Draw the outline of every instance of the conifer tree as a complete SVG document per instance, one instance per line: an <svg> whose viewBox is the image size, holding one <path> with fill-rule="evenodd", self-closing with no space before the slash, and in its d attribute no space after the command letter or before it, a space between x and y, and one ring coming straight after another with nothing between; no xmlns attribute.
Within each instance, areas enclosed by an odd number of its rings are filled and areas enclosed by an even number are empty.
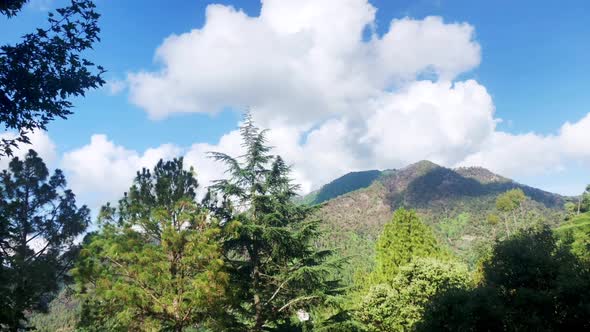
<svg viewBox="0 0 590 332"><path fill-rule="evenodd" d="M25 323L25 310L42 309L48 297L57 291L60 282L64 280L67 271L71 268L74 254L77 248L73 240L86 229L89 219L89 210L84 206L77 208L74 194L66 186L66 181L62 172L58 169L51 176L45 164L35 151L30 150L23 160L15 158L10 162L9 167L0 174L0 330L18 331Z"/></svg>
<svg viewBox="0 0 590 332"><path fill-rule="evenodd" d="M374 276L376 283L386 282L390 283L395 277L400 267L411 262L412 259L420 257L444 257L445 253L441 249L435 238L433 233L429 227L421 222L415 211L402 208L395 211L392 221L386 224L382 233L377 241L376 250L376 268Z"/></svg>
<svg viewBox="0 0 590 332"><path fill-rule="evenodd" d="M138 173L129 192L120 201L118 207L106 206L101 210L100 222L102 226L99 232L90 238L81 253L81 258L74 272L84 300L79 331L150 331L154 330L181 331L189 327L203 326L211 317L224 295L227 276L223 270L223 263L218 239L220 230L204 208L194 202L197 184L192 171L184 170L182 158L167 162L160 161L152 172L145 169Z"/></svg>
<svg viewBox="0 0 590 332"><path fill-rule="evenodd" d="M227 225L235 225L236 231L227 240L225 245L227 264L231 271L231 287L234 291L233 326L224 328L242 331L286 331L302 325L310 325L315 318L307 316L314 304L321 303L337 292L338 282L332 279L334 269L339 263L332 258L332 251L315 249L313 242L319 236L318 221L312 217L313 208L293 203L293 199L296 194L297 186L293 185L289 177L290 170L281 157L271 155L265 137L266 132L257 128L247 113L241 132L245 154L237 158L221 153L211 153L213 158L224 163L227 167L228 179L217 181L212 188L213 195L208 198L219 217L227 220ZM303 324L291 321L297 312L301 321L311 320Z"/></svg>

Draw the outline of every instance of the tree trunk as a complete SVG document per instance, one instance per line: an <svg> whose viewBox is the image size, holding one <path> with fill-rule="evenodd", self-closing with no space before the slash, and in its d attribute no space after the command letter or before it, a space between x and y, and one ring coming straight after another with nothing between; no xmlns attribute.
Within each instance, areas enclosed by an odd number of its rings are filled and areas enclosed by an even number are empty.
<svg viewBox="0 0 590 332"><path fill-rule="evenodd" d="M254 319L255 323L254 327L254 331L262 331L264 321L262 313L262 306L258 292L259 272L258 264L254 266L253 273L253 290L254 288L253 302L255 311L255 315Z"/></svg>

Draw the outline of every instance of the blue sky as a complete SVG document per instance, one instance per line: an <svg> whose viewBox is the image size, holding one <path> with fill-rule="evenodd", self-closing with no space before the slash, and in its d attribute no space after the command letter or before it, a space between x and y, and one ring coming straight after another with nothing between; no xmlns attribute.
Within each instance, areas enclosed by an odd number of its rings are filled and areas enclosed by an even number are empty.
<svg viewBox="0 0 590 332"><path fill-rule="evenodd" d="M458 44L473 52L477 63L468 57L461 69L453 71L451 82L475 81L491 97L492 107L481 101L483 109L475 121L468 109L480 101L465 101L465 112L453 117L456 127L463 128L461 115L468 124L481 120L482 124L467 130L457 139L448 126L440 129L434 124L423 125L421 116L413 126L417 143L425 136L423 132L440 131L452 146L428 150L429 141L440 141L440 137L424 138L424 145L417 144L411 155L384 158L382 154L402 155L409 150L389 142L388 129L365 130L376 124L367 120L366 125L353 125L361 119L389 119L395 124L402 119L388 113L404 114L403 119L415 121L411 114L391 106L381 106L392 111L376 111L374 118L368 112L349 111L350 105L336 109L321 117L301 116L275 108L270 114L267 106L289 104L292 99L279 102L255 104L266 97L246 98L233 91L218 94L209 102L194 101L189 111L178 112L162 109L160 119L154 119L153 110L167 106L156 102L132 99L130 75L144 72L157 76L173 65L172 60L154 61L156 51L169 36L185 34L206 24L206 9L210 2L193 0L156 1L150 0L134 1L96 0L101 16L102 41L89 56L108 70L105 78L126 87L114 94L106 88L90 93L87 98L76 100L75 114L65 121L59 120L50 125L48 134L55 147L55 166L64 168L64 155L89 145L93 135L103 134L113 146L126 152L100 160L115 164L122 158L135 157L147 161L145 151L169 144L175 147L174 153L189 154L194 143L202 144L198 151L207 148L231 149L232 143L222 143L219 139L235 130L245 100L262 123L280 131L297 133L298 137L294 142L305 142L310 137L323 137L317 128L336 128L345 122L346 132L360 132L352 144L360 143L348 156L346 148L336 154L338 142L323 144L331 155L325 162L326 174L314 177L316 166L306 166L314 153L327 154L309 140L294 152L291 146L278 151L293 157L299 178L311 189L347 170L400 167L416 159L432 159L447 166L469 165L478 163L530 185L569 194L579 192L590 179L590 145L571 145L572 138L555 138L565 123L579 124L571 137L578 139L586 127L580 122L590 111L590 95L586 92L590 84L590 27L587 23L590 3L586 1L569 1L565 4L552 1L467 1L435 0L402 1L370 0L370 4L376 11L374 18L368 18L375 35L365 28L365 42L383 37L389 31L391 20L405 18L412 24L419 24L428 16L439 16L446 26L467 24L474 30ZM20 35L44 23L47 11L62 5L64 1L37 0L32 2L16 18L0 20L0 43L16 42ZM423 81L424 74L419 67L409 77L403 68L393 68L390 79L399 83L380 87L379 94L394 94ZM192 88L189 81L177 89L193 92L196 100L208 92L207 86L233 81L216 81L214 75L204 74L208 67L201 67L195 74L199 88ZM253 0L227 1L215 3L241 10L253 20L261 14L261 2ZM442 45L440 50L433 50L426 62L436 69L433 82L443 81L443 72L449 61L437 65L437 51L443 56L452 51ZM501 144L519 146L542 142L525 157L520 150L506 151L487 145L500 141L497 132L508 135ZM356 16L328 0L325 5L335 5L316 25L330 25L332 20L340 20L339 13ZM92 184L79 180L82 170L70 167L77 188L91 196ZM284 57L271 54L275 48L270 40L270 48L260 51L260 62L279 63ZM262 90L274 85L269 77L268 81L244 81L245 86L259 84ZM440 106L437 114L443 120L447 107L457 107L452 96L450 103ZM381 147L372 151L368 162L357 161L368 153L367 142ZM498 156L509 159L513 167L498 167ZM576 150L564 156L549 157L557 150ZM169 103L182 103L187 95L181 95ZM371 91L362 102L378 99ZM303 90L320 94L325 92L302 86ZM286 139L278 137L276 146L286 145ZM411 103L420 98L420 91L417 87ZM237 29L236 38L255 38L244 35ZM131 167L142 164L134 161L121 164ZM321 87L325 90L341 88L329 84ZM196 59L209 50L197 49ZM462 55L448 54L453 63ZM238 20L238 15L228 14L222 17ZM486 138L477 134L481 130L490 132ZM182 51L181 46L172 45L173 51ZM347 2L363 4L364 0L351 0ZM312 100L304 106L314 108ZM99 177L111 174L96 172ZM99 197L111 199L109 193ZM486 121L487 112L494 114ZM479 54L472 45L480 47ZM413 153L425 148L424 153Z"/></svg>

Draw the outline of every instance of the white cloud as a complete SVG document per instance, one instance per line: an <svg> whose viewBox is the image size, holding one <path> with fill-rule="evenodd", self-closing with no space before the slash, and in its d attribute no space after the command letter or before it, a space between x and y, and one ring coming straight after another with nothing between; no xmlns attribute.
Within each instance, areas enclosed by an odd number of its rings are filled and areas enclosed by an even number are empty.
<svg viewBox="0 0 590 332"><path fill-rule="evenodd" d="M181 112L214 113L226 106L251 108L260 124L272 129L269 140L286 159L294 164L294 175L306 191L348 171L360 169L401 167L421 159L429 159L447 166L480 165L509 176L544 173L562 169L568 160L590 160L590 115L576 123L566 123L557 134L541 135L533 133L513 134L497 131L494 104L485 87L473 80L457 81L457 77L477 67L481 60L481 48L476 40L474 27L465 22L449 23L438 17L393 19L384 35L375 34L375 8L366 0L263 0L259 17L252 17L232 7L220 5L207 6L205 25L189 32L168 37L156 50L155 60L162 67L154 72L145 71L129 74L130 102L144 108L151 118L159 119ZM207 179L220 174L218 168L202 157L204 151L229 148L237 139L237 132L230 132L216 145L194 144L188 153L190 159L203 165L201 173Z"/></svg>
<svg viewBox="0 0 590 332"><path fill-rule="evenodd" d="M528 176L554 172L563 168L563 157L559 137L553 136L545 136L529 133L518 135L514 135L503 132L494 132L482 146L480 150L468 156L458 164L461 166L481 166L489 168L494 171L507 176Z"/></svg>
<svg viewBox="0 0 590 332"><path fill-rule="evenodd" d="M125 82L115 80L108 82L108 91L115 94L128 87L130 101L144 109L151 118L162 119L172 114L189 112L214 113L227 106L238 108L250 107L257 122L270 130L269 142L294 168L293 176L305 193L349 171L376 168L397 168L422 159L428 159L447 166L468 165L484 166L507 176L554 173L573 161L590 162L590 115L577 122L564 124L553 136L532 133L512 134L498 131L493 100L484 86L473 80L458 81L457 77L477 67L481 59L481 49L475 38L475 28L467 23L449 23L438 17L419 19L405 18L392 20L383 36L374 34L376 9L366 0L264 0L259 17L252 17L229 6L211 5L207 7L205 24L200 28L166 38L156 51L155 60L160 66L159 70L130 73ZM142 152L128 149L102 135L93 135L88 144L64 154L61 163L75 192L94 208L107 201L116 200L127 190L136 171L143 167L152 167L158 159L184 155L187 166L195 166L202 187L223 176L223 166L206 157L207 151L221 151L234 156L242 154L238 130L223 135L215 144L198 142L187 147L165 144Z"/></svg>
<svg viewBox="0 0 590 332"><path fill-rule="evenodd" d="M418 82L407 90L383 97L383 106L371 117L362 120L347 118L331 119L311 130L274 122L268 136L269 144L275 147L274 153L282 155L286 161L294 166L292 175L296 183L301 184L304 193L350 171L378 168L397 168L422 159L429 159L447 166L483 166L503 175L532 181L545 189L563 189L562 193L572 194L582 189L585 183L577 184L562 171L572 162L581 161L590 164L587 146L589 131L585 131L589 116L577 122L564 124L557 135L542 135L531 133L516 135L495 130L491 99L483 87L472 81L459 84ZM187 148L166 144L140 152L127 149L109 140L103 135L93 135L89 144L64 154L62 164L72 188L93 210L108 201L115 201L128 189L136 171L143 167L152 168L160 158L169 159L184 155L186 167L195 167L202 191L214 181L225 177L225 166L209 158L207 153L213 151L223 152L233 156L243 155L239 130L234 130L222 136L217 143L196 143ZM543 174L552 176L552 181L547 181L547 188L543 187L541 179ZM555 175L567 182L567 186L556 180Z"/></svg>
<svg viewBox="0 0 590 332"><path fill-rule="evenodd" d="M22 159L28 152L31 149L35 150L43 160L48 167L49 168L53 168L57 159L57 155L56 146L45 131L38 130L28 135L30 139L31 144L19 144L17 148L13 150L13 157L18 157ZM0 169L5 169L7 168L11 158L5 157L0 158ZM13 133L4 133L0 134L0 138L4 138L11 139L17 136Z"/></svg>
<svg viewBox="0 0 590 332"><path fill-rule="evenodd" d="M124 80L114 79L110 79L112 80L107 80L105 85L104 87L106 90L108 94L112 96L117 95L124 91L127 87L127 82Z"/></svg>
<svg viewBox="0 0 590 332"><path fill-rule="evenodd" d="M575 123L566 122L561 128L560 133L560 142L562 145L566 155L574 158L579 157L590 164L590 112L583 118Z"/></svg>
<svg viewBox="0 0 590 332"><path fill-rule="evenodd" d="M410 80L425 72L449 79L478 65L480 60L480 47L473 39L473 27L465 23L444 23L441 18L431 17L421 20L407 18L392 21L389 31L383 36L373 34L369 40L363 40L363 30L375 24L375 9L365 0L264 0L259 17L251 17L231 7L219 5L208 5L204 27L185 33L168 37L157 50L155 58L162 68L155 72L137 72L129 75L130 101L145 109L152 118L163 118L173 113L186 112L214 113L226 106L241 107L252 106L263 120L289 119L290 123L306 123L323 120L332 115L357 112L367 99L379 95L401 81Z"/></svg>
<svg viewBox="0 0 590 332"><path fill-rule="evenodd" d="M413 20L406 18L399 20L393 20L389 30L376 45L378 60L378 66L376 70L386 73L394 77L412 79L417 73L429 71L445 80L450 80L463 73L479 65L481 57L480 45L472 40L474 33L474 28L467 23L453 24L445 24L441 17L427 17L423 20Z"/></svg>
<svg viewBox="0 0 590 332"><path fill-rule="evenodd" d="M91 137L90 143L80 148L65 153L61 163L63 168L67 173L70 186L74 192L82 197L86 203L95 208L108 201L112 201L122 197L123 193L130 187L133 178L138 170L143 167L152 168L160 158L171 159L181 154L181 150L176 146L169 144L165 144L158 147L149 149L142 153L122 147L109 140L105 135L96 134Z"/></svg>
<svg viewBox="0 0 590 332"><path fill-rule="evenodd" d="M469 154L480 149L482 145L494 130L496 122L493 117L494 107L492 100L485 88L472 80L453 84L446 82L419 81L411 84L400 92L388 94L375 103L376 112L367 119L367 131L361 140L371 147L377 165L381 167L397 167L423 159L428 159L446 165L454 164Z"/></svg>
<svg viewBox="0 0 590 332"><path fill-rule="evenodd" d="M590 113L575 123L567 122L560 128L558 133L550 135L544 135L533 133L528 133L516 135L503 132L494 132L482 146L480 150L465 158L460 165L479 165L491 168L496 171L509 176L527 176L553 173L564 170L573 162L580 162L590 167Z"/></svg>

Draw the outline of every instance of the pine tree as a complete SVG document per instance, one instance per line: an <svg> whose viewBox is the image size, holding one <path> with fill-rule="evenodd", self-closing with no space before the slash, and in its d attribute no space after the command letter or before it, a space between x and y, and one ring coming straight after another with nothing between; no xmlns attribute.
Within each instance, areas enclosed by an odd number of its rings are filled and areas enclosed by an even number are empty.
<svg viewBox="0 0 590 332"><path fill-rule="evenodd" d="M25 322L25 311L33 309L42 309L48 297L57 291L60 282L67 277L66 273L72 265L73 258L77 248L73 240L85 230L89 221L89 210L84 206L77 208L74 194L66 186L66 181L62 172L57 169L51 177L45 164L35 151L30 150L23 160L15 158L10 162L9 167L0 174L0 320L0 330L7 329L16 332Z"/></svg>
<svg viewBox="0 0 590 332"><path fill-rule="evenodd" d="M81 253L81 259L74 270L84 301L79 329L83 331L126 330L148 331L155 330L182 331L187 328L204 325L216 311L224 295L227 276L224 272L219 241L220 229L205 208L194 202L197 183L192 171L184 170L182 158L167 162L160 161L155 167L153 173L145 169L138 173L130 190L120 201L117 208L107 205L101 211L100 222L102 226L99 232L90 238Z"/></svg>
<svg viewBox="0 0 590 332"><path fill-rule="evenodd" d="M377 241L376 250L376 269L374 274L374 278L377 283L385 282L391 283L395 277L400 267L409 263L414 259L420 257L444 257L445 253L440 247L430 228L421 222L415 211L401 208L395 211L392 221L386 224L382 233Z"/></svg>
<svg viewBox="0 0 590 332"><path fill-rule="evenodd" d="M234 290L233 326L226 326L227 329L258 331L298 329L291 321L295 313L299 312L300 320L305 321L311 308L337 292L338 282L332 279L334 269L339 263L332 258L332 250L316 250L312 242L319 236L318 221L312 217L313 208L295 204L293 200L298 186L293 185L289 177L290 168L281 157L271 155L265 137L266 131L258 129L253 122L251 116L247 113L241 132L245 154L237 159L222 153L211 153L213 158L226 164L229 179L217 181L212 188L212 194L209 198L210 204L219 217L226 219L226 227L235 226L235 231L225 242L225 254L231 273L231 286Z"/></svg>

